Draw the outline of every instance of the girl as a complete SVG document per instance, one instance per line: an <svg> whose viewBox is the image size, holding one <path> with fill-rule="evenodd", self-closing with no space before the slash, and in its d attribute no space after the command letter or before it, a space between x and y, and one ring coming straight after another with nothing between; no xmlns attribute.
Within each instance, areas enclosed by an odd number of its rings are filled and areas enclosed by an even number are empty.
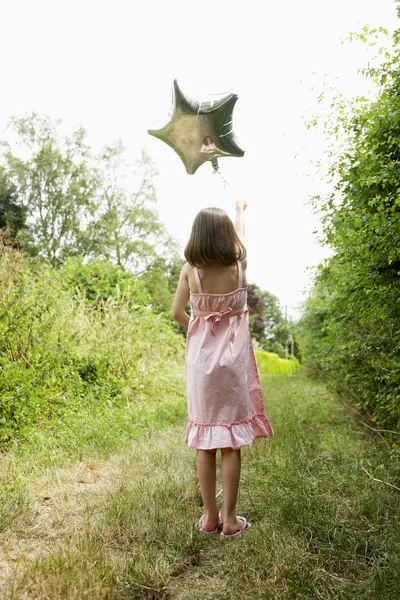
<svg viewBox="0 0 400 600"><path fill-rule="evenodd" d="M251 526L245 518L235 514L241 467L240 447L244 445L252 445L256 438L268 438L274 434L264 408L264 402L249 330L247 305L246 252L243 242L245 200L236 203L236 232L232 221L226 212L218 208L207 208L200 211L194 219L190 238L184 252L187 263L183 266L172 307L173 319L188 328L185 365L188 412L185 440L189 446L197 449L197 467L204 508L199 526L201 533L218 533L218 526L223 526L221 537L231 537L239 535ZM219 447L221 451L221 468L223 491L223 508L219 514L215 496L216 478L216 452ZM184 311L190 298L191 317Z"/></svg>

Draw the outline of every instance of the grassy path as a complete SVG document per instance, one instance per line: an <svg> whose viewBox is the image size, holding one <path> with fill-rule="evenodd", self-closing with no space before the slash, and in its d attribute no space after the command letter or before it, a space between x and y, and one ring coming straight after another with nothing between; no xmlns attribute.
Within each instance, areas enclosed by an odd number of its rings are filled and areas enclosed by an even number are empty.
<svg viewBox="0 0 400 600"><path fill-rule="evenodd" d="M361 468L361 463L375 477L399 486L400 472L392 458L352 420L323 386L302 376L263 376L266 407L276 432L274 440L257 440L254 446L242 449L242 477L237 511L252 521L253 528L240 538L223 541L217 536L201 536L196 529L202 503L197 482L195 452L182 443L186 410L182 372L178 375L168 399L152 411L151 418L142 418L139 429L126 417L126 410L85 421L84 436L82 422L67 423L65 432L54 441L42 431L26 448L11 450L0 462L0 598L7 600L157 599L192 600L379 598L400 598L400 491L371 479Z"/></svg>

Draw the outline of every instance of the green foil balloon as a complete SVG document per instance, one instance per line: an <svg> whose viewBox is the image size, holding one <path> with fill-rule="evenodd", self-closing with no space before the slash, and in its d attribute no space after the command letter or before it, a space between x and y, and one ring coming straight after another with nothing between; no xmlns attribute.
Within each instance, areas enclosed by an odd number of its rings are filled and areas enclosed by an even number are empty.
<svg viewBox="0 0 400 600"><path fill-rule="evenodd" d="M170 122L164 127L158 130L148 130L149 134L158 138L175 150L182 160L188 174L193 174L204 163L210 160L216 172L218 169L217 158L229 156L242 157L245 153L239 146L233 130L233 110L238 97L234 94L229 94L217 100L202 103L186 98L180 89L176 80L173 81L173 108Z"/></svg>

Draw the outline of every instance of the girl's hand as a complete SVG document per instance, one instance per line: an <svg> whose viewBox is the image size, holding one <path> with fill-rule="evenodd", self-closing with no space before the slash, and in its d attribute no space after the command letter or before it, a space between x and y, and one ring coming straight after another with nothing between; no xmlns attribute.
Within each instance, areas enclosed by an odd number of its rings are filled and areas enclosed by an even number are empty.
<svg viewBox="0 0 400 600"><path fill-rule="evenodd" d="M244 211L247 206L247 201L242 199L238 199L236 202L236 209L240 209Z"/></svg>

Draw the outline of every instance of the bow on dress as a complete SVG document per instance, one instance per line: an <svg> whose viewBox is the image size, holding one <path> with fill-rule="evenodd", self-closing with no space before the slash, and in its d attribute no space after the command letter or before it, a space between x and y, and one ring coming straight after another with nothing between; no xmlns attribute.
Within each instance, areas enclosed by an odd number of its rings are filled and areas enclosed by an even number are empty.
<svg viewBox="0 0 400 600"><path fill-rule="evenodd" d="M228 314L232 311L232 307L226 307L226 308L219 312L218 311L209 313L209 314L205 316L205 320L210 320L212 323L212 331L215 336L216 334L216 328L215 324L219 321L220 321L223 316Z"/></svg>
<svg viewBox="0 0 400 600"><path fill-rule="evenodd" d="M213 335L216 335L216 323L221 320L222 317L229 314L233 310L231 307L227 307L218 313L218 311L209 313L208 315L204 316L204 319L211 322L212 326L212 331ZM233 342L235 337L236 332L236 328L233 328L230 337L230 341ZM239 316L239 320L238 325L240 325L241 320L248 309L246 307L243 312Z"/></svg>

